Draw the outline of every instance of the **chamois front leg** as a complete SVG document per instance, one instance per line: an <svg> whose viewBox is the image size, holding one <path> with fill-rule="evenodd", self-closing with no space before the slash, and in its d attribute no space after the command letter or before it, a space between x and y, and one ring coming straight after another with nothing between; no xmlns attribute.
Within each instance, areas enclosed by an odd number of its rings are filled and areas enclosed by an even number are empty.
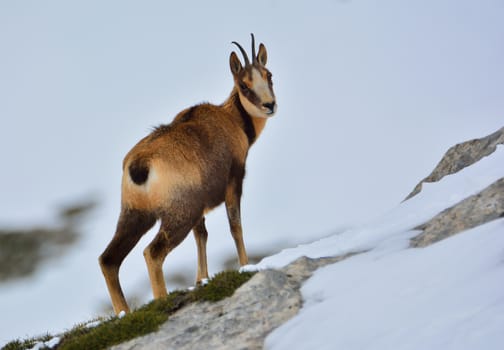
<svg viewBox="0 0 504 350"><path fill-rule="evenodd" d="M240 266L248 265L248 259L244 244L242 228L241 221L240 204L242 184L241 178L239 181L232 181L228 187L226 191L225 202L227 214L231 232L235 243L238 255Z"/></svg>
<svg viewBox="0 0 504 350"><path fill-rule="evenodd" d="M208 234L205 224L205 219L203 216L200 221L196 225L193 229L193 231L197 246L198 260L198 265L196 282L197 284L201 283L203 279L208 279L207 257L206 250L206 246Z"/></svg>

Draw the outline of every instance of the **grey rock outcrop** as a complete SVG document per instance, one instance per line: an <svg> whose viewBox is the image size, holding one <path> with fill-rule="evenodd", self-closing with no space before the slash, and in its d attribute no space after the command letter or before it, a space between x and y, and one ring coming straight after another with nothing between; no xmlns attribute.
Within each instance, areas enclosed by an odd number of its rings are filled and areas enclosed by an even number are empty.
<svg viewBox="0 0 504 350"><path fill-rule="evenodd" d="M11 280L29 277L33 276L40 268L44 262L56 259L64 254L67 249L77 242L80 232L80 224L82 219L95 207L96 203L91 201L87 201L82 203L66 206L61 210L59 217L59 224L52 226L43 226L35 228L17 229L0 229L0 283Z"/></svg>
<svg viewBox="0 0 504 350"><path fill-rule="evenodd" d="M424 231L421 234L413 238L410 242L411 247L424 247L463 231L477 226L498 218L504 216L504 178L501 178L480 192L463 200L454 206L445 210L427 222L415 229Z"/></svg>
<svg viewBox="0 0 504 350"><path fill-rule="evenodd" d="M489 155L495 151L498 144L504 144L504 126L501 129L485 137L479 139L475 139L455 145L448 150L430 175L425 178L418 183L410 194L406 197L406 201L420 192L424 182L432 183L441 180L444 176L456 173L466 167L475 163L484 157Z"/></svg>
<svg viewBox="0 0 504 350"><path fill-rule="evenodd" d="M451 207L446 209L427 222L417 227L422 233L410 240L410 247L424 247L463 231L477 226L498 218L504 216L504 178L501 178L480 192L465 199ZM499 144L504 144L504 127L496 132L484 137L459 144L449 149L431 174L417 185L407 198L408 199L420 192L424 182L433 182L441 180L445 176L457 172L494 152Z"/></svg>
<svg viewBox="0 0 504 350"><path fill-rule="evenodd" d="M310 276L318 268L345 259L353 254L347 254L340 257L312 259L304 257L298 259L281 270L265 270L258 273L248 282L237 290L231 297L216 303L195 303L178 311L156 332L113 347L114 350L133 350L139 349L148 350L175 349L179 350L216 349L262 349L266 335L279 326L297 314L302 305L302 299L300 291L301 283Z"/></svg>

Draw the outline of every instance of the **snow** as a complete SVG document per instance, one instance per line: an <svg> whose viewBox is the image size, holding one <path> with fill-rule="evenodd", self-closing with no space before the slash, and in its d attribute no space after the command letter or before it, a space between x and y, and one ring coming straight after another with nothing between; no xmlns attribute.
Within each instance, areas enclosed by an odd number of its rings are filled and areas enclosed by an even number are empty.
<svg viewBox="0 0 504 350"><path fill-rule="evenodd" d="M267 336L266 349L392 349L501 349L504 342L504 283L504 219L500 219L464 232L425 248L408 248L410 238L418 234L413 228L444 209L477 192L504 176L504 147L500 146L492 155L454 175L447 176L438 183L428 184L420 194L403 203L386 215L360 227L308 244L289 249L267 258L248 270L280 267L300 256L319 257L339 255L350 252L367 251L318 270L301 288L304 304L300 313Z"/></svg>
<svg viewBox="0 0 504 350"><path fill-rule="evenodd" d="M97 198L101 204L82 228L82 240L61 259L46 263L34 278L0 284L0 344L19 337L59 332L85 320L97 318L110 300L96 259L112 237L119 211L121 164L124 154L155 125L169 122L177 112L200 101L222 102L230 91L232 80L227 63L234 39L246 47L252 32L268 49L268 65L273 75L279 110L250 152L242 204L244 236L248 253L276 251L339 233L306 248L306 255L375 247L393 231L400 236L414 224L407 215L428 215L449 202L441 194L431 209L416 207L413 201L390 212L423 176L429 173L446 150L458 142L489 134L502 126L504 103L504 46L504 8L499 1L446 0L322 1L314 3L258 0L246 8L208 2L161 2L89 1L78 3L55 1L0 2L0 160L0 227L30 227L56 223L55 208L79 198ZM236 252L222 208L207 216L209 273L220 272L224 261ZM122 265L121 280L126 297L137 295L142 303L151 299L142 250L154 236L155 229L144 237ZM169 254L164 268L167 274L196 271L196 248L191 237ZM281 264L299 254L294 250L284 252ZM470 179L461 188L475 190ZM169 285L169 289L187 286Z"/></svg>
<svg viewBox="0 0 504 350"><path fill-rule="evenodd" d="M468 231L424 249L389 249L385 255L380 249L356 256L319 270L301 287L305 304L300 314L269 335L266 342L267 349L403 349L501 349L504 342L504 287L502 283L504 276L504 220L501 219Z"/></svg>
<svg viewBox="0 0 504 350"><path fill-rule="evenodd" d="M88 328L94 328L100 325L103 322L100 320L94 320L96 321L92 321L85 324L85 327ZM119 316L120 318L120 315Z"/></svg>
<svg viewBox="0 0 504 350"><path fill-rule="evenodd" d="M38 350L45 349L49 348L49 349L53 348L60 343L61 339L58 337L54 337L49 340L44 342L39 342L34 345L30 350Z"/></svg>

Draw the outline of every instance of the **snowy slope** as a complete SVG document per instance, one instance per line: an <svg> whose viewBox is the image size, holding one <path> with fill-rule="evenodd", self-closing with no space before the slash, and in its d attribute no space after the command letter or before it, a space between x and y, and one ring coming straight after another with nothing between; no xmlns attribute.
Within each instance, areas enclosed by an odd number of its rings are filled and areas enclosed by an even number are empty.
<svg viewBox="0 0 504 350"><path fill-rule="evenodd" d="M315 274L302 288L305 304L300 314L273 332L266 340L267 349L455 349L501 349L504 342L504 288L502 282L504 278L504 220L500 219L423 249L401 249L397 242L388 242L378 249L322 269Z"/></svg>
<svg viewBox="0 0 504 350"><path fill-rule="evenodd" d="M0 227L31 227L53 221L54 208L80 198L97 197L101 205L82 229L82 240L61 259L44 265L35 277L0 285L0 344L17 337L56 332L103 313L103 306L111 304L96 260L112 236L119 211L121 161L126 152L155 125L169 122L178 111L200 101L223 102L232 85L228 62L232 39L248 47L250 31L268 47L268 64L273 73L279 111L250 153L242 207L246 246L250 253L276 251L352 227L342 239L328 237L327 252L371 246L388 235L386 226L373 242L359 227L371 217L379 215L401 201L415 183L431 170L444 151L455 143L487 134L502 126L504 103L504 51L501 43L504 36L504 8L499 1L437 0L332 1L308 2L257 0L254 6L208 2L164 2L96 1L76 2L52 1L0 2ZM139 296L138 304L151 299L142 251L154 234L153 229L127 258L120 274L126 296ZM236 254L223 209L209 215L209 273L221 271L223 260ZM194 240L190 237L168 257L165 267L167 277L180 272L195 277L196 255ZM377 219L378 224L395 226L391 221ZM348 233L358 231L352 244ZM397 234L405 227L398 223Z"/></svg>
<svg viewBox="0 0 504 350"><path fill-rule="evenodd" d="M265 259L259 264L248 268L280 267L300 256L321 257L366 250L365 252L319 270L301 287L305 305L299 314L269 335L266 341L266 348L273 349L501 349L504 342L504 256L504 219L500 219L464 232L425 248L408 248L410 238L419 233L411 230L444 209L477 192L504 176L504 147L500 146L495 153L459 173L445 177L439 183L427 184L421 193L400 205L386 215L359 227L310 244L287 250Z"/></svg>

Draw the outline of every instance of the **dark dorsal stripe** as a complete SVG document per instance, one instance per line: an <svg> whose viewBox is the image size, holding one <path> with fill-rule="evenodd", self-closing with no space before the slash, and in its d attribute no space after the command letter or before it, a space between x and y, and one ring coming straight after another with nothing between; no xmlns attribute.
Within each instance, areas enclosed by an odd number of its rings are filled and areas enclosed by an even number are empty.
<svg viewBox="0 0 504 350"><path fill-rule="evenodd" d="M239 98L238 93L234 99L235 103L235 104L239 112L243 122L243 127L244 131L247 136L249 145L253 144L256 138L256 132L253 123L252 118L246 111L242 105Z"/></svg>
<svg viewBox="0 0 504 350"><path fill-rule="evenodd" d="M185 122L189 121L193 118L195 109L197 108L197 105L188 109L183 115L178 118L178 122Z"/></svg>
<svg viewBox="0 0 504 350"><path fill-rule="evenodd" d="M147 163L144 159L140 158L138 158L129 164L129 174L131 179L135 184L140 185L144 184L147 180L149 175L149 167Z"/></svg>
<svg viewBox="0 0 504 350"><path fill-rule="evenodd" d="M153 130L149 137L152 140L162 136L167 133L171 130L173 125L180 123L183 123L192 120L195 115L194 112L198 106L199 105L196 105L188 109L185 113L181 115L169 124L163 124L156 127L155 126Z"/></svg>

